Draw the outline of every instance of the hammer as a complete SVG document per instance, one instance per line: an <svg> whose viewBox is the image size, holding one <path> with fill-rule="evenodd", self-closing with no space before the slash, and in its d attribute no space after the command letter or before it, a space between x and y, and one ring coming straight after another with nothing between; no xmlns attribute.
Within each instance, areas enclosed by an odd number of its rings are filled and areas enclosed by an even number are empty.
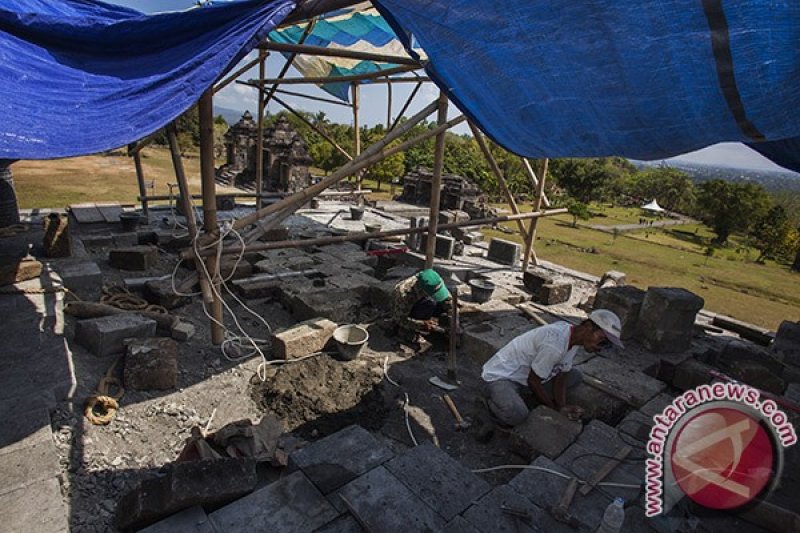
<svg viewBox="0 0 800 533"><path fill-rule="evenodd" d="M464 430L468 429L472 425L469 421L464 419L460 414L455 404L452 399L447 393L442 395L442 399L449 409L456 421L456 430Z"/></svg>

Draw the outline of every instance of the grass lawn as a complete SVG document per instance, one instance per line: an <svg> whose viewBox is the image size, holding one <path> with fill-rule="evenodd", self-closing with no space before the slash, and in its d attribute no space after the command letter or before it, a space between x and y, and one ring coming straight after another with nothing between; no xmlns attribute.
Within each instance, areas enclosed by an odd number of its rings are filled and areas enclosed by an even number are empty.
<svg viewBox="0 0 800 533"><path fill-rule="evenodd" d="M11 166L20 208L58 208L81 202L117 202L131 204L136 203L139 192L133 160L125 155L92 155L81 157L42 161L19 161ZM169 152L166 148L148 147L141 152L145 181L155 180L154 190L148 190L148 194L165 195L169 193L168 183L176 183L175 176ZM200 164L196 153L183 157L183 163L190 189L194 193L200 193ZM217 192L236 191L218 186Z"/></svg>
<svg viewBox="0 0 800 533"><path fill-rule="evenodd" d="M607 270L618 270L627 273L628 283L645 289L650 286L670 286L686 288L704 298L708 309L775 330L782 320L800 320L800 292L796 288L800 278L800 274L791 272L787 266L769 262L764 265L754 264L755 251L745 248L737 241L729 248L715 253L714 257L705 257L704 252L711 235L707 228L695 225L643 230L619 235L616 239L610 234L583 227L571 228L572 217L567 215L539 219L535 252L542 259L599 276ZM519 235L484 229L485 235L521 242ZM514 223L503 223L509 228L516 229Z"/></svg>

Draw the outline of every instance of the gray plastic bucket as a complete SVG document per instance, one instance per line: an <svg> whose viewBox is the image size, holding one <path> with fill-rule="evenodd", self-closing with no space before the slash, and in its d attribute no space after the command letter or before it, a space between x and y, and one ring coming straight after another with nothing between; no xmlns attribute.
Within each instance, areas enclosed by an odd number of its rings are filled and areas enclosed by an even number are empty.
<svg viewBox="0 0 800 533"><path fill-rule="evenodd" d="M364 214L364 209L360 207L350 207L351 220L357 221L362 219L362 218Z"/></svg>
<svg viewBox="0 0 800 533"><path fill-rule="evenodd" d="M334 332L333 337L337 346L341 358L345 360L351 360L356 359L366 343L369 337L367 330L360 326L351 324L339 326Z"/></svg>
<svg viewBox="0 0 800 533"><path fill-rule="evenodd" d="M487 280L478 278L469 281L468 283L471 288L472 301L479 303L483 303L489 300L491 297L495 288L495 284Z"/></svg>

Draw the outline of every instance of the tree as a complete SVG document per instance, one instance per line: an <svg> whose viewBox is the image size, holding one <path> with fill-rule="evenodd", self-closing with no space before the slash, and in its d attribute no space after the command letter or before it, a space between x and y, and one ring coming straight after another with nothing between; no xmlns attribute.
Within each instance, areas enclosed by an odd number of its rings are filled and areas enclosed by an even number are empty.
<svg viewBox="0 0 800 533"><path fill-rule="evenodd" d="M762 263L767 259L775 259L786 256L790 250L789 238L792 230L788 217L783 207L779 205L775 205L755 222L749 234L754 240L753 245L761 253L755 262Z"/></svg>
<svg viewBox="0 0 800 533"><path fill-rule="evenodd" d="M572 197L585 204L603 199L606 187L614 178L616 171L607 159L560 159L551 161L550 168L550 174L559 186L565 190Z"/></svg>
<svg viewBox="0 0 800 533"><path fill-rule="evenodd" d="M404 152L398 152L370 166L366 172L366 176L377 181L377 190L381 191L381 183L385 181L391 181L393 178L402 176L404 169ZM364 138L367 144L371 144L381 139L385 135L384 126L380 125L367 132ZM393 147L399 144L399 140L389 144L389 147Z"/></svg>
<svg viewBox="0 0 800 533"><path fill-rule="evenodd" d="M568 213L573 216L573 221L572 228L577 228L577 219L586 220L591 219L591 213L587 205L584 203L574 199L569 199L566 203L566 208L568 209Z"/></svg>
<svg viewBox="0 0 800 533"><path fill-rule="evenodd" d="M698 188L697 203L697 216L713 230L716 235L715 244L725 244L732 233L737 232L747 231L755 221L766 212L770 204L769 196L760 185L749 183L733 183L717 179L701 183Z"/></svg>
<svg viewBox="0 0 800 533"><path fill-rule="evenodd" d="M625 192L629 195L641 201L650 201L656 198L660 204L668 210L686 213L692 210L695 199L695 189L690 177L680 170L669 167L659 167L655 168L648 168L634 175L629 182Z"/></svg>

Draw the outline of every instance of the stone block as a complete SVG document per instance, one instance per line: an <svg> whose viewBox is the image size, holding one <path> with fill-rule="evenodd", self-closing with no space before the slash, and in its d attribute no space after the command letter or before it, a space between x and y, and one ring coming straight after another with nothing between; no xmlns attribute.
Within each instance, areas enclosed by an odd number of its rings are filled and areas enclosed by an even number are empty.
<svg viewBox="0 0 800 533"><path fill-rule="evenodd" d="M124 270L146 270L154 266L158 258L158 249L151 246L130 246L131 247L113 249L109 253L109 259L111 266Z"/></svg>
<svg viewBox="0 0 800 533"><path fill-rule="evenodd" d="M684 391L695 388L700 385L710 383L712 379L710 372L713 368L694 359L688 359L675 367L672 381L672 385L679 390Z"/></svg>
<svg viewBox="0 0 800 533"><path fill-rule="evenodd" d="M507 485L520 494L524 495L539 507L547 509L557 505L568 483L567 479L548 472L534 469L526 469L517 474ZM563 467L545 456L539 456L530 464L535 467L549 469L569 476L573 475Z"/></svg>
<svg viewBox="0 0 800 533"><path fill-rule="evenodd" d="M523 272L523 283L526 289L533 294L537 294L544 284L552 283L553 277L549 274L533 269Z"/></svg>
<svg viewBox="0 0 800 533"><path fill-rule="evenodd" d="M194 506L175 514L150 526L140 530L138 533L172 533L176 532L187 533L217 533L202 507L198 506Z"/></svg>
<svg viewBox="0 0 800 533"><path fill-rule="evenodd" d="M177 251L189 247L192 243L191 239L188 235L177 230L167 229L157 229L155 230L158 246L169 251Z"/></svg>
<svg viewBox="0 0 800 533"><path fill-rule="evenodd" d="M769 330L741 321L725 316L715 314L712 319L712 325L737 333L742 338L763 346L770 346L773 342L775 338L775 334Z"/></svg>
<svg viewBox="0 0 800 533"><path fill-rule="evenodd" d="M357 322L363 303L359 295L350 290L344 289L325 289L317 290L313 287L308 287L316 291L308 292L293 293L286 298L285 302L290 309L294 317L299 320L305 320L316 317L322 317L327 318L337 323L350 323Z"/></svg>
<svg viewBox="0 0 800 533"><path fill-rule="evenodd" d="M128 343L124 368L124 383L126 388L138 390L162 390L175 388L177 381L179 351L177 342L170 338L149 338L147 339L135 339Z"/></svg>
<svg viewBox="0 0 800 533"><path fill-rule="evenodd" d="M738 340L732 340L724 345L716 358L709 362L727 369L731 368L735 364L741 362L747 362L756 363L762 366L777 376L781 376L784 370L785 365L776 355L767 349L749 342Z"/></svg>
<svg viewBox="0 0 800 533"><path fill-rule="evenodd" d="M191 301L189 297L177 295L173 289L171 279L150 280L144 283L143 290L144 299L153 304L162 306L168 310L176 308L187 304ZM180 285L177 281L175 285Z"/></svg>
<svg viewBox="0 0 800 533"><path fill-rule="evenodd" d="M488 251L487 259L498 263L515 267L519 265L521 254L521 245L515 242L494 238L490 240Z"/></svg>
<svg viewBox="0 0 800 533"><path fill-rule="evenodd" d="M627 339L632 338L637 332L640 312L645 296L645 291L633 286L613 286L598 289L593 305L594 309L607 309L615 313L620 318L621 324L621 339Z"/></svg>
<svg viewBox="0 0 800 533"><path fill-rule="evenodd" d="M611 425L617 424L629 408L628 404L622 400L597 389L585 383L581 383L567 390L567 401L571 404L578 405L584 409L584 416L588 419L597 419Z"/></svg>
<svg viewBox="0 0 800 533"><path fill-rule="evenodd" d="M494 355L497 351L519 335L533 328L533 324L526 318L517 314L499 316L485 321L464 326L464 332L462 338L462 349L465 355L471 357L481 364Z"/></svg>
<svg viewBox="0 0 800 533"><path fill-rule="evenodd" d="M444 518L449 521L465 510L471 503L490 491L491 486L467 468L431 443L424 443L385 463L385 468L401 481L420 499Z"/></svg>
<svg viewBox="0 0 800 533"><path fill-rule="evenodd" d="M796 383L792 383L787 386L784 395L786 399L799 405L800 405L800 384Z"/></svg>
<svg viewBox="0 0 800 533"><path fill-rule="evenodd" d="M8 532L64 533L70 530L68 521L69 511L64 503L59 482L55 476L47 479L33 483L8 493L0 494L0 515L2 519L1 531Z"/></svg>
<svg viewBox="0 0 800 533"><path fill-rule="evenodd" d="M656 415L662 413L665 408L675 399L672 396L666 393L662 393L657 395L639 409L643 414L651 418Z"/></svg>
<svg viewBox="0 0 800 533"><path fill-rule="evenodd" d="M545 305L553 305L569 301L572 291L572 285L567 283L546 283L540 288L535 298L536 301Z"/></svg>
<svg viewBox="0 0 800 533"><path fill-rule="evenodd" d="M477 231L470 231L465 233L461 239L465 245L474 245L480 242L484 242L484 236L481 232Z"/></svg>
<svg viewBox="0 0 800 533"><path fill-rule="evenodd" d="M383 533L406 533L410 531L436 531L445 525L445 520L421 500L405 485L382 466L378 466L341 488L331 499L341 502L340 495L346 498L371 531L379 531Z"/></svg>
<svg viewBox="0 0 800 533"><path fill-rule="evenodd" d="M729 375L734 378L756 388L764 390L778 395L782 394L785 388L785 384L783 380L768 370L766 367L759 363L751 361L736 361L729 367Z"/></svg>
<svg viewBox="0 0 800 533"><path fill-rule="evenodd" d="M619 398L624 400L631 405L638 408L643 405L666 387L664 383L645 374L615 362L603 357L595 357L577 367L586 375L598 379L609 389L617 392Z"/></svg>
<svg viewBox="0 0 800 533"><path fill-rule="evenodd" d="M272 336L272 346L273 354L276 358L286 360L301 357L316 352L321 351L332 335L338 324L327 319L317 317L297 324Z"/></svg>
<svg viewBox="0 0 800 533"><path fill-rule="evenodd" d="M139 237L137 232L126 232L122 233L116 233L112 234L112 246L119 248L124 248L136 246L139 244Z"/></svg>
<svg viewBox="0 0 800 533"><path fill-rule="evenodd" d="M437 235L436 240L434 253L435 257L447 260L450 260L454 254L455 242L455 238L443 235Z"/></svg>
<svg viewBox="0 0 800 533"><path fill-rule="evenodd" d="M193 324L186 322L182 321L178 321L171 329L171 334L172 338L178 341L184 342L190 340L194 336L195 332L195 328Z"/></svg>
<svg viewBox="0 0 800 533"><path fill-rule="evenodd" d="M617 426L617 431L626 436L625 440L628 442L633 439L643 445L648 443L650 431L654 423L653 417L645 415L640 411L631 411Z"/></svg>
<svg viewBox="0 0 800 533"><path fill-rule="evenodd" d="M218 211L230 211L235 209L236 205L235 196L220 196L222 195L216 197L216 207Z"/></svg>
<svg viewBox="0 0 800 533"><path fill-rule="evenodd" d="M352 425L291 454L289 458L289 466L291 470L299 469L326 495L348 483L359 476L385 462L394 456L389 448L360 426Z"/></svg>
<svg viewBox="0 0 800 533"><path fill-rule="evenodd" d="M209 517L216 530L222 532L247 531L272 531L284 533L302 533L312 531L335 519L338 513L326 500L316 487L300 472L295 472L211 513Z"/></svg>
<svg viewBox="0 0 800 533"><path fill-rule="evenodd" d="M441 529L437 533L480 533L471 523L461 516L456 516Z"/></svg>
<svg viewBox="0 0 800 533"><path fill-rule="evenodd" d="M620 287L625 286L626 282L626 274L621 272L612 270L604 273L601 277L599 283L599 287Z"/></svg>
<svg viewBox="0 0 800 533"><path fill-rule="evenodd" d="M223 278L234 280L246 278L253 274L254 267L247 261L242 258L241 261L237 256L233 257L229 256L225 256L220 265L220 271Z"/></svg>
<svg viewBox="0 0 800 533"><path fill-rule="evenodd" d="M64 286L84 300L96 300L100 294L103 283L103 278L102 273L98 265L92 261L69 261L57 265L56 269L63 281Z"/></svg>
<svg viewBox="0 0 800 533"><path fill-rule="evenodd" d="M536 532L559 533L574 532L575 530L565 524L558 522L553 518L542 508L532 502L527 494L516 490L507 485L502 485L495 488L466 511L462 516L477 530L483 532ZM527 514L527 518L518 518L503 509L510 509L519 513Z"/></svg>
<svg viewBox="0 0 800 533"><path fill-rule="evenodd" d="M56 477L60 472L59 458L51 439L43 441L38 441L30 445L16 448L11 451L0 450L0 472L3 472L3 482L0 493L9 492L26 486L36 482Z"/></svg>
<svg viewBox="0 0 800 533"><path fill-rule="evenodd" d="M101 235L91 235L81 236L81 240L83 243L85 248L90 249L95 249L112 246L112 238L110 234L103 234Z"/></svg>
<svg viewBox="0 0 800 533"><path fill-rule="evenodd" d="M800 322L783 321L777 330L774 343L772 347L775 352L783 356L786 363L800 367Z"/></svg>
<svg viewBox="0 0 800 533"><path fill-rule="evenodd" d="M266 231L260 238L259 240L268 242L285 241L290 239L290 233L288 227L280 226Z"/></svg>
<svg viewBox="0 0 800 533"><path fill-rule="evenodd" d="M169 464L162 468L163 476L158 478L145 480L140 486L122 497L118 504L116 514L116 525L121 530L145 527L176 512L197 505L219 505L240 497L250 492L255 488L257 481L255 462L251 459L240 459L226 458L220 459L173 463Z"/></svg>
<svg viewBox="0 0 800 533"><path fill-rule="evenodd" d="M314 533L363 533L363 529L358 522L353 516L348 514L340 516L327 524L318 529L314 530Z"/></svg>
<svg viewBox="0 0 800 533"><path fill-rule="evenodd" d="M40 276L42 272L42 263L35 260L24 260L17 258L4 257L0 259L0 286L12 284L36 278Z"/></svg>
<svg viewBox="0 0 800 533"><path fill-rule="evenodd" d="M646 347L651 350L658 353L686 351L689 347L694 333L694 324L697 313L704 306L704 300L691 292L681 288L665 288L651 287L646 292L639 315L639 336Z"/></svg>
<svg viewBox="0 0 800 533"><path fill-rule="evenodd" d="M363 272L348 270L344 266L340 266L334 275L332 275L325 280L327 286L337 289L341 289L353 292L363 299L368 299L371 292L371 288L380 284L380 281L376 278Z"/></svg>
<svg viewBox="0 0 800 533"><path fill-rule="evenodd" d="M104 356L124 351L124 340L133 337L152 337L156 333L156 321L133 314L122 314L90 319L80 320L76 324L75 338L77 342L96 355Z"/></svg>
<svg viewBox="0 0 800 533"><path fill-rule="evenodd" d="M575 439L581 431L581 424L570 420L558 412L544 405L541 405L532 410L525 422L514 428L509 437L511 449L528 461L539 455L544 455L553 459L562 453Z"/></svg>

